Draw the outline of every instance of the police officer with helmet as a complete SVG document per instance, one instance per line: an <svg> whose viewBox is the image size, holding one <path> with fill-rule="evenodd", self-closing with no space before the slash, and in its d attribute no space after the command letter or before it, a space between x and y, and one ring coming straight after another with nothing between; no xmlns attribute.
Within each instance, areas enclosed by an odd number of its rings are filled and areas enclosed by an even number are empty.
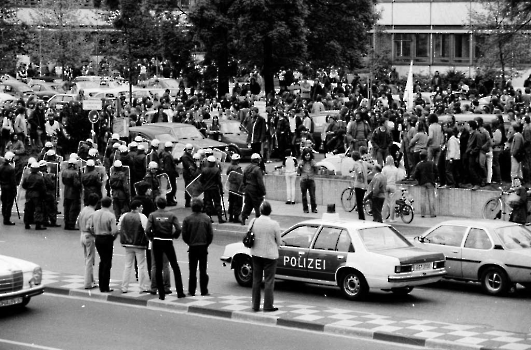
<svg viewBox="0 0 531 350"><path fill-rule="evenodd" d="M80 171L77 167L78 160L76 159L77 155L72 158L72 153L68 162L68 167L62 170L61 176L64 187L64 197L63 201L64 211L64 218L65 230L75 230L75 223L81 208L81 192L82 188Z"/></svg>
<svg viewBox="0 0 531 350"><path fill-rule="evenodd" d="M166 194L167 204L169 206L176 206L175 195L177 187L176 178L178 177L177 164L172 155L173 143L170 141L166 141L164 151L160 155L160 160L161 168L160 166L162 172L167 174L171 185L172 189L170 193Z"/></svg>
<svg viewBox="0 0 531 350"><path fill-rule="evenodd" d="M204 193L204 201L205 211L210 217L215 213L218 217L218 222L221 224L225 223L222 213L221 199L221 195L223 192L223 187L221 179L221 171L216 165L216 158L212 155L207 158L208 165L202 169L200 180Z"/></svg>
<svg viewBox="0 0 531 350"><path fill-rule="evenodd" d="M185 145L185 149L183 154L180 160L182 162L183 170L183 177L185 184L185 188L193 181L194 177L193 175L196 173L197 169L195 162L193 158L193 145L189 143ZM185 190L185 207L190 207L191 196Z"/></svg>
<svg viewBox="0 0 531 350"><path fill-rule="evenodd" d="M43 175L39 172L40 168L38 161L34 161L31 165L31 172L27 177L23 178L22 185L21 185L26 191L26 200L24 214L24 221L26 230L31 228L31 222L36 224L35 230L46 230L46 227L43 227L43 220L44 222L42 203L46 189Z"/></svg>
<svg viewBox="0 0 531 350"><path fill-rule="evenodd" d="M3 225L16 225L12 222L10 220L13 204L17 194L16 188L17 186L16 181L14 164L13 164L15 156L14 152L7 152L4 156L4 162L0 166L0 187L1 191L0 198L2 206Z"/></svg>
<svg viewBox="0 0 531 350"><path fill-rule="evenodd" d="M265 185L263 179L263 172L260 167L261 158L258 153L253 153L251 157L251 163L245 169L243 173L244 201L245 203L242 212L242 225L245 225L245 222L254 208L255 211L255 216L260 217L260 206L264 199L266 192Z"/></svg>

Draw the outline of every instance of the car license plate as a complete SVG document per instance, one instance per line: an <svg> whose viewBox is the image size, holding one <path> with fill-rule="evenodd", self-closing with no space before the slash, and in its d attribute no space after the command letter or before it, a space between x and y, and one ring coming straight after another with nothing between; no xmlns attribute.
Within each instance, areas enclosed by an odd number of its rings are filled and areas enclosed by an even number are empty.
<svg viewBox="0 0 531 350"><path fill-rule="evenodd" d="M3 306L8 306L13 305L20 304L23 302L23 298L21 297L16 297L16 298L1 300L0 301L0 307Z"/></svg>
<svg viewBox="0 0 531 350"><path fill-rule="evenodd" d="M415 271L431 269L432 263L425 263L421 264L414 264L413 270Z"/></svg>

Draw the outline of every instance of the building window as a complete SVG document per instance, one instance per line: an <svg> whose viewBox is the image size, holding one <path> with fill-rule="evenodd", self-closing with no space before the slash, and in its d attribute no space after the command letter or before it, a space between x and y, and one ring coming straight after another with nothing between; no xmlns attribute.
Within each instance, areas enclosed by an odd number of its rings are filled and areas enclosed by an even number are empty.
<svg viewBox="0 0 531 350"><path fill-rule="evenodd" d="M456 62L468 62L470 58L470 34L454 34L454 58Z"/></svg>
<svg viewBox="0 0 531 350"><path fill-rule="evenodd" d="M451 47L450 42L451 36L448 34L436 34L433 36L434 44L434 51L433 56L434 62L441 63L446 62L450 62L451 58Z"/></svg>
<svg viewBox="0 0 531 350"><path fill-rule="evenodd" d="M409 34L394 34L394 51L395 59L399 61L404 60L408 61L411 57L411 51L413 35Z"/></svg>
<svg viewBox="0 0 531 350"><path fill-rule="evenodd" d="M415 61L418 62L428 62L429 54L429 34L416 34L415 37L415 47L416 45L415 54Z"/></svg>

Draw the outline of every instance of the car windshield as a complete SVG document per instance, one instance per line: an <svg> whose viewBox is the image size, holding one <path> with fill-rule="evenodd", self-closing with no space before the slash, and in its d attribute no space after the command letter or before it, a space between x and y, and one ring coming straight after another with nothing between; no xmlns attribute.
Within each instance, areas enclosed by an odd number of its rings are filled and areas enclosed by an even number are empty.
<svg viewBox="0 0 531 350"><path fill-rule="evenodd" d="M184 139L203 139L203 136L198 129L192 126L188 126L186 127L176 128L172 128L172 132L179 140Z"/></svg>
<svg viewBox="0 0 531 350"><path fill-rule="evenodd" d="M531 248L531 231L525 227L520 225L511 226L503 227L495 229L495 231L498 235L504 244L506 248L510 250L523 249L527 249Z"/></svg>
<svg viewBox="0 0 531 350"><path fill-rule="evenodd" d="M175 138L172 135L168 134L159 134L155 136L161 143L164 143L168 141L172 142L176 142Z"/></svg>
<svg viewBox="0 0 531 350"><path fill-rule="evenodd" d="M375 227L371 228L361 229L359 231L360 236L367 250L372 251L378 251L390 249L411 247L412 245L409 241L398 232L391 227L387 227Z"/></svg>
<svg viewBox="0 0 531 350"><path fill-rule="evenodd" d="M160 81L160 85L164 87L169 88L178 89L179 87L179 82L175 80L171 79L167 80L164 80Z"/></svg>
<svg viewBox="0 0 531 350"><path fill-rule="evenodd" d="M242 132L240 129L240 124L238 123L222 123L224 122L220 123L220 129L222 133L228 133L237 134Z"/></svg>

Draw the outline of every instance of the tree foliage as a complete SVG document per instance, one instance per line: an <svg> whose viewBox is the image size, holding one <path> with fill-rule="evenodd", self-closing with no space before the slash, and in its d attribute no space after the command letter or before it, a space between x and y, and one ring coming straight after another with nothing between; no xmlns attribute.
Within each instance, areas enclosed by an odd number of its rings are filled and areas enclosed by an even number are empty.
<svg viewBox="0 0 531 350"><path fill-rule="evenodd" d="M31 49L30 40L31 36L26 25L19 22L16 15L16 9L14 8L9 0L0 0L0 73L8 73L14 75L16 70L17 54L27 54Z"/></svg>

